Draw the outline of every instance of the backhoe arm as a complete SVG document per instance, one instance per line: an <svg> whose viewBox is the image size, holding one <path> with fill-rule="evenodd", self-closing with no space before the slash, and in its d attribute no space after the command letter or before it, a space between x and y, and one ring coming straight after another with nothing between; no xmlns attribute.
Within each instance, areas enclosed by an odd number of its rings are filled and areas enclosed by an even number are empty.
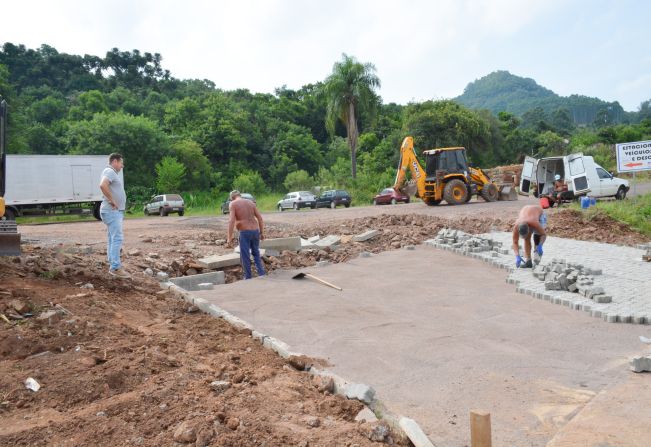
<svg viewBox="0 0 651 447"><path fill-rule="evenodd" d="M397 191L402 190L405 185L406 173L408 169L411 173L411 182L415 183L416 189L416 195L421 198L424 197L426 176L417 158L413 145L413 137L406 137L403 141L400 150L400 159L396 176L393 188ZM410 195L414 193L410 191L404 191Z"/></svg>

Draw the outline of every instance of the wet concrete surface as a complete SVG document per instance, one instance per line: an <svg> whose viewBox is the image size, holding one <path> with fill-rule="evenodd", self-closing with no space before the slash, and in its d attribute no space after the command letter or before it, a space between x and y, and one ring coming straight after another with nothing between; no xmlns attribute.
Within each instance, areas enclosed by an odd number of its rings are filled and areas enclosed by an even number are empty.
<svg viewBox="0 0 651 447"><path fill-rule="evenodd" d="M278 272L267 277L217 287L211 291L193 292L248 322L257 330L286 342L292 350L328 360L333 372L351 381L369 384L392 412L415 419L436 445L462 446L469 444L468 412L473 408L491 412L494 445L543 446L597 394L631 376L626 363L629 357L640 353L639 335L648 329L625 324L609 324L579 312L516 293L514 287L505 283L507 273L477 260L431 248L417 247L415 251L397 250L340 264L299 270L312 273L343 288L341 292L308 279L294 280L290 277L297 272ZM649 397L640 393L640 406Z"/></svg>

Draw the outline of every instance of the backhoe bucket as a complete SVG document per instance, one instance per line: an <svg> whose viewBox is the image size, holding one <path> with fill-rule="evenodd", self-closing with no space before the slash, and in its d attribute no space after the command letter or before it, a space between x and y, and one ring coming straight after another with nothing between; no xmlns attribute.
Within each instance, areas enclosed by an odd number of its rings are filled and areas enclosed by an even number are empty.
<svg viewBox="0 0 651 447"><path fill-rule="evenodd" d="M416 193L418 188L415 180L410 180L405 183L401 189L402 192L410 197L414 196Z"/></svg>
<svg viewBox="0 0 651 447"><path fill-rule="evenodd" d="M518 195L515 189L515 185L500 185L499 190L498 201L514 201L518 200Z"/></svg>
<svg viewBox="0 0 651 447"><path fill-rule="evenodd" d="M17 230L16 221L0 220L0 256L20 256L21 254L20 244L21 240L20 235Z"/></svg>

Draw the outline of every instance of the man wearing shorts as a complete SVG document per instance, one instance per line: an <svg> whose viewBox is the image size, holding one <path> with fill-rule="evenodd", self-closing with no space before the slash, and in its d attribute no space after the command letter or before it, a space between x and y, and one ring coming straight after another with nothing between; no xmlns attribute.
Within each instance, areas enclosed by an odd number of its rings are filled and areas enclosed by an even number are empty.
<svg viewBox="0 0 651 447"><path fill-rule="evenodd" d="M532 235L535 248L535 254L540 258L543 254L543 244L546 238L546 233L545 229L546 223L546 216L541 206L537 205L528 205L522 208L516 221L513 230L513 250L516 257L516 267L529 268L533 267L531 252L532 247L531 243ZM524 259L520 256L519 247L519 239L521 236L524 240Z"/></svg>

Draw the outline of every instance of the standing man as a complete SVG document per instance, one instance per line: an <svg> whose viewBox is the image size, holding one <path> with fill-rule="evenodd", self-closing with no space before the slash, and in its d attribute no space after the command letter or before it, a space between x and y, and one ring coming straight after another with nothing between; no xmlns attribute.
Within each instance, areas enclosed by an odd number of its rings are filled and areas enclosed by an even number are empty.
<svg viewBox="0 0 651 447"><path fill-rule="evenodd" d="M516 256L516 267L531 268L533 267L531 256L531 238L533 234L534 243L537 256L541 257L543 254L543 244L546 238L545 226L547 221L546 216L541 206L537 205L526 205L521 210L514 226L513 233L513 250ZM525 257L524 264L519 252L519 237L524 238L524 247Z"/></svg>
<svg viewBox="0 0 651 447"><path fill-rule="evenodd" d="M239 191L235 190L230 193L231 201L229 205L229 221L227 237L227 246L230 247L232 243L233 231L235 227L239 230L239 238L240 256L244 274L244 279L251 279L252 275L251 266L251 254L253 256L258 276L264 276L265 272L264 267L260 258L259 246L260 240L264 240L264 226L262 217L253 201L242 199Z"/></svg>
<svg viewBox="0 0 651 447"><path fill-rule="evenodd" d="M122 178L119 174L124 166L123 158L121 154L115 153L109 154L109 166L105 168L102 174L100 182L100 188L104 197L100 209L100 215L103 222L107 227L108 239L107 252L107 256L109 264L109 274L115 277L124 278L128 278L131 276L124 271L121 264L120 253L123 240L123 221L126 204L126 195Z"/></svg>

